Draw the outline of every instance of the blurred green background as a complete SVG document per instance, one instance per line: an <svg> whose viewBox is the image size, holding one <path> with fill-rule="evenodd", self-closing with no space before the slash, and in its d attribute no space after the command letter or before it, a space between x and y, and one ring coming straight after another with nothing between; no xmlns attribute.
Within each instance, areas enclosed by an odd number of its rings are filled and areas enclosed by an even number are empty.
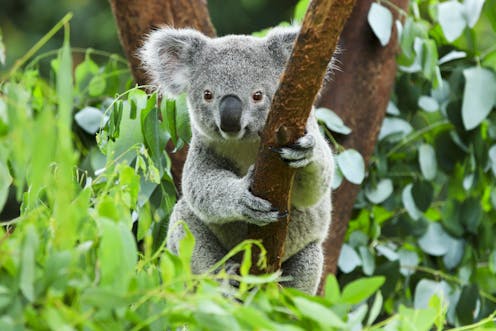
<svg viewBox="0 0 496 331"><path fill-rule="evenodd" d="M6 64L0 70L5 71L54 25L68 12L73 12L74 16L71 22L71 43L73 47L94 48L117 53L122 53L118 39L115 24L108 1L102 0L0 0L0 24L6 49ZM250 33L279 23L290 18L297 0L208 0L212 20L220 36L231 33ZM43 47L42 51L59 48L62 42L62 34L60 33Z"/></svg>

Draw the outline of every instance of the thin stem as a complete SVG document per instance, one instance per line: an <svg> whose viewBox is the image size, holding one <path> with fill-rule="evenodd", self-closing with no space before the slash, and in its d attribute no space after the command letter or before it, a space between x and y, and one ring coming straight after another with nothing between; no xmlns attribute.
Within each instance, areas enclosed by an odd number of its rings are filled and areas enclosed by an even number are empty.
<svg viewBox="0 0 496 331"><path fill-rule="evenodd" d="M6 80L10 77L23 65L42 47L63 27L69 22L73 15L72 13L68 13L48 32L34 45L21 58L17 60L12 68L8 73L2 80Z"/></svg>
<svg viewBox="0 0 496 331"><path fill-rule="evenodd" d="M390 156L400 149L404 146L417 139L427 133L436 129L440 127L443 129L447 129L451 127L452 125L448 122L449 121L445 119L434 123L415 132L410 135L402 140L392 148L389 151L386 155L388 157Z"/></svg>

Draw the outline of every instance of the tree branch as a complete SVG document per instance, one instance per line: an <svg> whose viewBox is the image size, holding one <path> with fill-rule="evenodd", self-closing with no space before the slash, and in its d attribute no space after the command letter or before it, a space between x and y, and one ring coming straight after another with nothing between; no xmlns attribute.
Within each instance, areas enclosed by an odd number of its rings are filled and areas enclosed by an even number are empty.
<svg viewBox="0 0 496 331"><path fill-rule="evenodd" d="M304 134L306 123L316 96L320 88L336 46L345 22L352 10L355 0L313 0L310 4L302 24L300 32L296 40L291 57L283 74L273 100L265 128L262 134L262 141L255 165L254 180L251 187L253 193L269 201L281 211L289 211L286 219L267 226L261 227L250 225L248 229L248 237L252 239L261 239L268 253L268 271L274 271L280 268L288 226L290 219L290 193L295 171L288 167L271 148L294 142ZM261 272L254 262L252 272L257 273ZM258 260L258 254L254 254L254 261Z"/></svg>

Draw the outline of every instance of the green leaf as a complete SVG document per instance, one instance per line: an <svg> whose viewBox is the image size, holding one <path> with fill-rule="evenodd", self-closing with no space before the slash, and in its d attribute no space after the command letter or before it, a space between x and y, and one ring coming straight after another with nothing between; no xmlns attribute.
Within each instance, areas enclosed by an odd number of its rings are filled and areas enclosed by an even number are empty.
<svg viewBox="0 0 496 331"><path fill-rule="evenodd" d="M399 311L400 321L400 325L397 330L425 331L431 330L436 320L437 315L437 311L431 308L425 309L411 309L401 305Z"/></svg>
<svg viewBox="0 0 496 331"><path fill-rule="evenodd" d="M448 294L451 291L449 287L444 281L438 282L432 280L426 279L421 279L418 283L415 289L414 296L414 305L415 309L420 309L425 308L429 306L429 302L432 296L436 295L440 298L442 302L447 302Z"/></svg>
<svg viewBox="0 0 496 331"><path fill-rule="evenodd" d="M318 120L326 125L327 128L334 132L346 135L351 133L351 129L345 125L341 118L337 114L331 110L326 108L318 108L315 110L315 114Z"/></svg>
<svg viewBox="0 0 496 331"><path fill-rule="evenodd" d="M9 192L9 188L12 182L12 178L6 165L0 158L0 211L2 210L6 202L8 195Z"/></svg>
<svg viewBox="0 0 496 331"><path fill-rule="evenodd" d="M418 101L418 103L419 107L425 111L430 112L434 112L438 110L439 110L439 105L436 99L432 97L426 96L421 96Z"/></svg>
<svg viewBox="0 0 496 331"><path fill-rule="evenodd" d="M435 81L436 77L436 71L439 70L438 66L438 55L437 46L435 41L431 39L426 39L423 41L422 64L422 70L424 75L427 79Z"/></svg>
<svg viewBox="0 0 496 331"><path fill-rule="evenodd" d="M374 273L375 269L375 259L368 247L362 246L361 245L358 249L362 263L362 269L364 274L368 276L370 276Z"/></svg>
<svg viewBox="0 0 496 331"><path fill-rule="evenodd" d="M93 97L101 96L105 91L106 87L106 83L105 78L101 75L100 75L92 77L89 83L88 90L89 95Z"/></svg>
<svg viewBox="0 0 496 331"><path fill-rule="evenodd" d="M478 300L480 300L479 295L479 290L476 284L471 284L463 287L460 297L456 306L456 312L458 320L462 325L467 325L473 323L475 319L475 313L477 309Z"/></svg>
<svg viewBox="0 0 496 331"><path fill-rule="evenodd" d="M478 126L488 115L496 103L496 77L492 71L479 67L473 67L464 70L463 73L466 81L464 91L462 110L462 118L464 126L468 131Z"/></svg>
<svg viewBox="0 0 496 331"><path fill-rule="evenodd" d="M423 180L419 180L414 183L411 190L412 196L414 200L415 204L420 211L425 212L429 207L432 201L433 197L433 192L434 188L430 182Z"/></svg>
<svg viewBox="0 0 496 331"><path fill-rule="evenodd" d="M0 28L0 63L1 65L5 65L5 61L6 57L5 53L5 46L3 40L2 30Z"/></svg>
<svg viewBox="0 0 496 331"><path fill-rule="evenodd" d="M464 6L464 10L465 18L469 27L473 28L479 19L483 5L484 5L485 0L464 0L463 4Z"/></svg>
<svg viewBox="0 0 496 331"><path fill-rule="evenodd" d="M438 16L439 22L446 38L450 42L452 42L458 38L462 33L466 26L466 23L464 15L464 6L455 0L451 0L438 4Z"/></svg>
<svg viewBox="0 0 496 331"><path fill-rule="evenodd" d="M88 106L75 113L75 120L78 125L85 131L90 134L94 134L102 127L106 120L104 114L98 109L94 107Z"/></svg>
<svg viewBox="0 0 496 331"><path fill-rule="evenodd" d="M116 295L120 295L126 293L131 279L134 273L137 260L137 249L135 240L130 230L122 222L116 223L106 218L100 217L98 221L101 232L101 240L98 252L100 271L100 283L103 288L112 289Z"/></svg>
<svg viewBox="0 0 496 331"><path fill-rule="evenodd" d="M437 164L435 152L434 148L428 144L422 144L419 148L418 158L420 166L421 171L424 178L428 180L432 180L435 178L437 171Z"/></svg>
<svg viewBox="0 0 496 331"><path fill-rule="evenodd" d="M326 279L324 295L325 298L332 304L338 303L341 295L340 291L339 284L335 275L333 274L329 274ZM496 257L496 252L495 255ZM495 261L496 263L496 258Z"/></svg>
<svg viewBox="0 0 496 331"><path fill-rule="evenodd" d="M365 166L363 158L359 152L353 149L349 149L339 154L338 154L336 158L341 172L347 180L354 184L361 184L365 176Z"/></svg>
<svg viewBox="0 0 496 331"><path fill-rule="evenodd" d="M181 261L185 267L189 268L191 261L195 244L195 239L189 228L186 223L182 222L179 226L184 226L184 236L179 243L178 254Z"/></svg>
<svg viewBox="0 0 496 331"><path fill-rule="evenodd" d="M184 142L189 143L191 136L191 129L188 109L186 97L184 94L177 98L175 103L176 111L175 113L176 117L176 128L178 137Z"/></svg>
<svg viewBox="0 0 496 331"><path fill-rule="evenodd" d="M380 130L378 139L381 140L389 136L394 134L395 136L389 139L393 142L399 140L413 131L413 128L410 123L400 118L396 118L386 117L383 122Z"/></svg>
<svg viewBox="0 0 496 331"><path fill-rule="evenodd" d="M361 265L361 261L360 258L354 249L349 245L345 243L341 248L340 256L339 257L338 261L338 265L341 271L345 273L349 273L354 270L357 266Z"/></svg>
<svg viewBox="0 0 496 331"><path fill-rule="evenodd" d="M409 184L403 189L402 194L402 200L403 204L409 215L413 220L417 220L421 217L423 213L419 210L415 203L412 193L413 184Z"/></svg>
<svg viewBox="0 0 496 331"><path fill-rule="evenodd" d="M387 8L379 4L380 3L373 2L368 13L368 22L374 33L379 40L382 46L386 46L390 39L392 30L393 18L391 11Z"/></svg>
<svg viewBox="0 0 496 331"><path fill-rule="evenodd" d="M414 251L408 250L403 248L398 251L398 255L400 264L400 273L404 276L408 276L414 274L419 263L419 259L418 254Z"/></svg>
<svg viewBox="0 0 496 331"><path fill-rule="evenodd" d="M376 320L380 313L382 308L383 302L383 297L380 291L378 292L377 292L375 296L374 301L370 309L369 314L366 325L369 326Z"/></svg>
<svg viewBox="0 0 496 331"><path fill-rule="evenodd" d="M449 250L456 244L456 240L444 231L442 227L439 223L430 222L427 230L425 234L420 238L419 237L418 243L422 250L427 253L434 256L442 256L448 253Z"/></svg>
<svg viewBox="0 0 496 331"><path fill-rule="evenodd" d="M377 204L384 202L393 192L393 183L391 179L381 179L375 187L371 187L369 183L364 191L366 196L372 203Z"/></svg>
<svg viewBox="0 0 496 331"><path fill-rule="evenodd" d="M303 297L294 297L292 300L297 308L303 316L315 321L324 326L332 328L345 328L346 324L340 319L338 315L328 308L322 305L315 302L309 300Z"/></svg>
<svg viewBox="0 0 496 331"><path fill-rule="evenodd" d="M22 243L20 273L20 282L19 286L24 296L32 303L35 299L35 290L34 290L36 271L36 267L35 263L36 253L38 251L39 239L34 226L30 225L24 229L25 235Z"/></svg>
<svg viewBox="0 0 496 331"><path fill-rule="evenodd" d="M465 199L461 206L461 212L460 219L464 225L467 230L472 234L477 235L479 226L482 219L483 213L481 205L480 200L472 197Z"/></svg>
<svg viewBox="0 0 496 331"><path fill-rule="evenodd" d="M496 145L492 145L488 151L489 158L491 166L492 171L494 176L496 176Z"/></svg>
<svg viewBox="0 0 496 331"><path fill-rule="evenodd" d="M455 60L460 59L467 57L467 53L462 51L451 51L439 59L439 65Z"/></svg>
<svg viewBox="0 0 496 331"><path fill-rule="evenodd" d="M373 294L383 285L385 281L385 277L381 276L374 276L376 277L364 278L353 281L345 286L342 293L342 301L346 303L357 304L361 302L369 297Z"/></svg>
<svg viewBox="0 0 496 331"><path fill-rule="evenodd" d="M297 4L294 11L294 16L293 16L295 21L301 22L303 19L307 9L310 2L310 0L300 0Z"/></svg>
<svg viewBox="0 0 496 331"><path fill-rule="evenodd" d="M458 266L461 261L462 260L465 249L465 241L462 239L456 239L454 240L449 242L448 246L449 245L447 253L443 256L443 262L448 270L451 270Z"/></svg>

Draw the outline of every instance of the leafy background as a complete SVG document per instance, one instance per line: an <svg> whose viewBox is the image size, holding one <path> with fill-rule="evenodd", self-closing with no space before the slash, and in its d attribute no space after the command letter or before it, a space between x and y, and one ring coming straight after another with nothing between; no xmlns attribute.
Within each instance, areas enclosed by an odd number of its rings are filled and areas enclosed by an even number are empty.
<svg viewBox="0 0 496 331"><path fill-rule="evenodd" d="M329 276L323 297L311 297L290 289L280 289L273 283L279 275L248 276L250 258L244 259L238 291L223 285L230 277L223 271L206 275L192 275L188 266L194 238L187 236L177 257L163 249L168 217L177 196L170 176L170 162L162 147L169 138L181 146L190 136L184 99L160 102L133 86L125 60L112 52L118 51L115 29L106 3L75 1L61 2L61 6L48 6L45 1L11 3L1 19L4 43L0 54L7 54L0 89L0 214L3 225L0 230L0 330L159 330L187 326L191 329L338 330L382 329L389 330L494 329L496 302L496 127L496 0L413 1L403 23L394 22L390 13L399 10L387 1L375 2L369 13L368 22L382 46L388 44L393 24L400 29L397 81L372 161L366 172L360 153L338 146L331 133L350 134L349 128L329 109L317 110L324 131L335 148L339 175L333 186L337 190L343 177L362 186L340 259L338 277ZM250 32L290 19L291 8L287 3L278 18L272 9L265 22L251 20L277 2L241 1L238 6L244 27L221 23L222 11L210 0L215 26L234 32ZM296 20L301 19L308 1L301 1L294 10ZM234 249L248 256L254 243L247 242ZM72 21L70 14L56 22L69 9L75 9Z"/></svg>

